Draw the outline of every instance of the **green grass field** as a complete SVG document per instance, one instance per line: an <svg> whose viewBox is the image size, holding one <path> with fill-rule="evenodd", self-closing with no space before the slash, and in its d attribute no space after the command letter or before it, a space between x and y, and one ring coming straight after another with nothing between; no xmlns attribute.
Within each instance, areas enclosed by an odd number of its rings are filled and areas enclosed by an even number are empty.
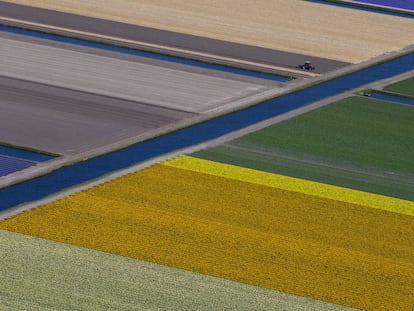
<svg viewBox="0 0 414 311"><path fill-rule="evenodd" d="M407 79L385 87L384 90L390 92L396 93L408 96L413 96L414 98L414 77Z"/></svg>
<svg viewBox="0 0 414 311"><path fill-rule="evenodd" d="M354 96L269 127L220 146L198 152L194 156L307 179L406 199L414 200L414 137L414 107L395 104L370 98Z"/></svg>

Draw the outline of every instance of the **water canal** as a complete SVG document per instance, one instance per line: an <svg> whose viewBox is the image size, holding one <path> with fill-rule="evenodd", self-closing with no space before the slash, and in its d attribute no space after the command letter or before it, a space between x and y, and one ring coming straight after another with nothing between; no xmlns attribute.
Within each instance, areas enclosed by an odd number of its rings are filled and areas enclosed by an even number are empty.
<svg viewBox="0 0 414 311"><path fill-rule="evenodd" d="M382 63L303 89L271 99L250 107L224 115L135 144L128 147L68 166L61 168L39 177L0 189L0 211L13 207L23 203L38 200L72 186L93 180L107 174L173 151L202 143L259 122L301 107L330 96L336 95L372 82L394 76L405 72L414 69L414 53L409 53Z"/></svg>

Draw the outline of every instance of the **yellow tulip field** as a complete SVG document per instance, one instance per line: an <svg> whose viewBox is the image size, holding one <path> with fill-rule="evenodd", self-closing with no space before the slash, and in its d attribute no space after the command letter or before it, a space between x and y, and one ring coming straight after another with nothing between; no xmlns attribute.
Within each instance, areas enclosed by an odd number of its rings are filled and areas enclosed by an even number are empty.
<svg viewBox="0 0 414 311"><path fill-rule="evenodd" d="M317 183L256 171L186 156L182 156L155 165L22 213L1 222L0 229L12 231L186 270L355 308L375 310L408 310L414 301L411 293L414 286L414 223L412 202L367 194L370 199L364 201L363 193ZM376 202L384 207L373 208Z"/></svg>

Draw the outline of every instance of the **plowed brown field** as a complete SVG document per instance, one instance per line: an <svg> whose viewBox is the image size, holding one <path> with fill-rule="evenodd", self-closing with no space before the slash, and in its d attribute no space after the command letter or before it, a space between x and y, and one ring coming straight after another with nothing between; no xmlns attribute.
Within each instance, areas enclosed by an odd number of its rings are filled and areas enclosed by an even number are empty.
<svg viewBox="0 0 414 311"><path fill-rule="evenodd" d="M74 0L16 0L12 3L23 4L124 22L128 23L192 34L241 43L344 61L357 63L390 51L398 50L414 43L414 19L399 17L296 0L260 0L256 1L240 0L213 0L209 1L195 0L191 1L179 0L124 0L114 1L92 0L88 1Z"/></svg>

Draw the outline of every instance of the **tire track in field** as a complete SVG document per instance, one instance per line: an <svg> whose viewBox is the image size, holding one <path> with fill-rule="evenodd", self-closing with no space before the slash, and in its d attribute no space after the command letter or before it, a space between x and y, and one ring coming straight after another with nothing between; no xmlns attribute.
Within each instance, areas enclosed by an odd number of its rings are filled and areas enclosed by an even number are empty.
<svg viewBox="0 0 414 311"><path fill-rule="evenodd" d="M256 145L254 147L245 145L245 144L234 142L228 142L225 146L236 151L237 153L237 150L280 158L320 167L322 169L326 167L344 172L351 172L362 176L379 177L395 182L413 184L414 188L414 174L405 173L396 171L386 171L373 167L358 165L353 164L355 163L331 159L304 153L305 152L295 152L281 149L260 147Z"/></svg>

